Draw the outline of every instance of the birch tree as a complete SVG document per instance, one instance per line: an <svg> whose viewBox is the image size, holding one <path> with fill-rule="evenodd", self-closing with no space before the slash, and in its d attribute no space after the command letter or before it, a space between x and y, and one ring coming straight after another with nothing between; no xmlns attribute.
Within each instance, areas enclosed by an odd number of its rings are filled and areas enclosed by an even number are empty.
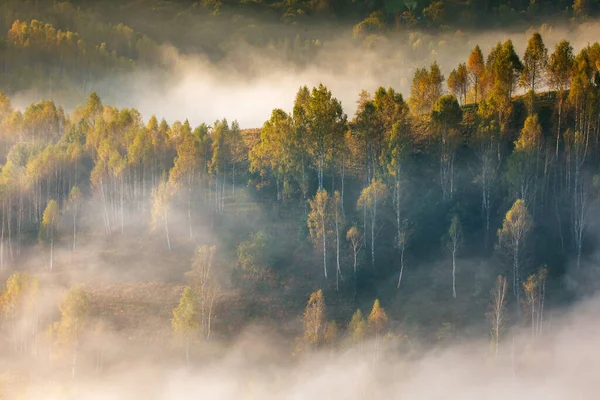
<svg viewBox="0 0 600 400"><path fill-rule="evenodd" d="M352 338L352 340L355 345L362 344L367 334L368 328L368 324L363 315L360 309L357 309L355 313L354 313L348 326L348 331Z"/></svg>
<svg viewBox="0 0 600 400"><path fill-rule="evenodd" d="M189 365L190 359L190 341L198 329L198 319L197 300L194 291L190 286L186 286L183 290L178 306L173 309L172 328L175 334L181 337L185 343L185 351L186 361Z"/></svg>
<svg viewBox="0 0 600 400"><path fill-rule="evenodd" d="M500 338L503 332L506 321L506 304L507 278L499 275L491 292L491 299L487 316L491 326L491 332L492 342L494 349L495 356L497 357L499 352L499 346Z"/></svg>
<svg viewBox="0 0 600 400"><path fill-rule="evenodd" d="M375 239L377 234L376 230L378 222L378 208L384 200L387 192L387 187L381 180L375 179L367 188L363 189L357 202L357 208L360 209L364 206L369 212L370 217L371 247L371 262L373 269L375 266L375 253L376 243Z"/></svg>
<svg viewBox="0 0 600 400"><path fill-rule="evenodd" d="M358 255L363 245L364 241L362 240L362 236L359 229L355 226L353 226L347 231L346 238L350 243L352 250L353 261L354 283L354 294L356 297L357 289L357 275L358 259Z"/></svg>
<svg viewBox="0 0 600 400"><path fill-rule="evenodd" d="M571 77L571 72L574 62L573 49L568 41L564 40L557 44L554 51L550 57L547 67L547 71L548 83L551 89L557 92L557 97L555 105L557 116L556 132L557 130L556 142L555 157L558 158L559 147L561 134L563 109L565 98L565 94L570 85Z"/></svg>
<svg viewBox="0 0 600 400"><path fill-rule="evenodd" d="M166 179L162 179L159 183L158 187L155 189L153 206L152 211L152 225L155 230L161 225L164 227L168 250L172 251L171 241L169 231L169 218L170 204L173 192L171 186Z"/></svg>
<svg viewBox="0 0 600 400"><path fill-rule="evenodd" d="M523 199L517 199L505 217L502 228L498 230L498 243L501 250L505 251L512 261L513 288L513 292L519 305L520 302L520 281L522 254L525 247L525 240L532 225L531 217Z"/></svg>
<svg viewBox="0 0 600 400"><path fill-rule="evenodd" d="M326 315L325 302L322 290L319 290L311 294L303 315L304 334L303 339L304 343L311 348L315 348L319 346L323 343L326 326Z"/></svg>
<svg viewBox="0 0 600 400"><path fill-rule="evenodd" d="M530 275L523 284L523 287L525 295L525 315L529 315L531 326L531 335L534 339L541 331L543 323L543 312L545 296L545 283L547 275L547 267L542 267L538 272Z"/></svg>
<svg viewBox="0 0 600 400"><path fill-rule="evenodd" d="M220 288L214 264L214 259L216 248L215 246L208 246L204 245L196 249L192 264L192 268L186 275L198 301L199 314L203 338L207 341L210 339L211 331L211 325L215 306L220 294Z"/></svg>
<svg viewBox="0 0 600 400"><path fill-rule="evenodd" d="M457 129L462 117L462 111L455 97L451 95L445 95L436 102L432 115L432 119L433 127L437 134L439 141L440 173L440 182L442 190L442 196L444 201L451 200L455 191L454 176L454 165L456 153L462 139Z"/></svg>
<svg viewBox="0 0 600 400"><path fill-rule="evenodd" d="M69 208L72 214L73 218L73 239L72 248L74 252L77 244L77 219L80 208L83 202L83 196L78 186L76 185L71 188L69 195L68 209Z"/></svg>
<svg viewBox="0 0 600 400"><path fill-rule="evenodd" d="M387 315L383 309L380 304L379 299L376 299L374 303L370 314L368 318L368 323L370 330L374 333L376 341L376 349L375 360L379 359L380 346L380 342L382 334L388 323L388 319Z"/></svg>
<svg viewBox="0 0 600 400"><path fill-rule="evenodd" d="M446 248L450 253L452 257L452 280L453 298L456 299L456 256L462 244L463 237L462 234L462 230L460 222L458 215L454 214L452 217L450 226L447 235L446 244Z"/></svg>
<svg viewBox="0 0 600 400"><path fill-rule="evenodd" d="M39 315L39 310L37 302L37 297L39 290L39 279L26 273L14 272L8 279L4 289L0 294L0 310L10 326L10 341L12 345L13 351L23 354L29 350L33 350L35 343L35 335L38 331Z"/></svg>
<svg viewBox="0 0 600 400"><path fill-rule="evenodd" d="M59 306L61 314L61 319L54 327L54 331L57 339L62 348L66 349L72 354L72 378L75 378L77 358L83 335L88 322L88 318L90 303L90 297L86 289L82 286L76 286L69 289L65 295Z"/></svg>
<svg viewBox="0 0 600 400"><path fill-rule="evenodd" d="M341 197L339 191L335 191L331 204L331 207L333 207L333 211L330 213L334 215L333 216L335 233L336 253L336 290L339 290L340 279L343 279L341 268L340 257L340 248L341 244L340 233L343 232L345 223L342 213L341 201Z"/></svg>
<svg viewBox="0 0 600 400"><path fill-rule="evenodd" d="M321 247L323 258L323 268L325 280L328 278L327 267L327 239L330 222L329 207L329 197L326 190L321 190L316 193L314 198L309 200L310 210L307 221L311 239L316 247Z"/></svg>
<svg viewBox="0 0 600 400"><path fill-rule="evenodd" d="M49 269L51 273L53 271L54 251L54 245L55 237L57 233L58 226L60 219L58 204L55 200L50 200L47 205L45 210L43 214L42 223L42 228L44 236L50 243L50 256Z"/></svg>

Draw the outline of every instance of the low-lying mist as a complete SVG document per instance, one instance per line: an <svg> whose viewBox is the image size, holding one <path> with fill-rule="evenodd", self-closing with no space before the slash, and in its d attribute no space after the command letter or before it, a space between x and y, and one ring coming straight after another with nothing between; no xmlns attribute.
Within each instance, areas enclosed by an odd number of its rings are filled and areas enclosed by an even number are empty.
<svg viewBox="0 0 600 400"><path fill-rule="evenodd" d="M181 360L153 361L148 357L131 358L114 366L106 373L88 374L72 381L66 376L62 384L49 384L32 377L21 399L178 399L187 398L234 399L302 399L315 398L338 399L377 399L400 398L423 399L532 399L590 399L596 396L596 372L600 366L597 339L600 334L600 317L599 298L594 298L580 303L559 317L551 318L542 335L534 339L526 329L507 333L501 343L499 355L495 358L486 340L429 348L422 347L412 339L383 340L333 350L329 349L293 356L269 333L257 328L246 330L233 346L193 360L191 366L186 365L181 351ZM0 363L4 368L10 365L5 358ZM129 351L121 347L121 357Z"/></svg>

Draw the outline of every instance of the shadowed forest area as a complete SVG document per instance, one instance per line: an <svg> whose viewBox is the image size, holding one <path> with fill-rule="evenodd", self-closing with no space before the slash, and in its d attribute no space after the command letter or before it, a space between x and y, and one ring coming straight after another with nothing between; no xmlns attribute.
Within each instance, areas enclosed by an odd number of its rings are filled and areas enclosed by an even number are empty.
<svg viewBox="0 0 600 400"><path fill-rule="evenodd" d="M5 1L0 6L0 308L0 398L102 398L179 398L194 395L226 399L328 396L334 398L409 396L440 399L443 393L425 392L421 382L461 364L451 384L469 388L469 396L493 398L496 388L474 386L480 380L516 379L510 389L516 398L540 395L539 377L556 377L556 398L585 377L561 366L581 364L586 352L562 353L569 342L593 343L591 332L599 332L593 298L598 287L598 217L600 201L600 43L585 41L584 32L595 34L594 19L600 8L597 1L279 1ZM257 104L277 102L278 79L271 78L268 94L261 85L235 86L244 78L251 82L271 67L280 75L320 76L324 54L337 45L353 57L335 59L352 65L354 55L381 54L397 45L406 58L398 84L354 93L352 103L343 103L325 83L302 86L282 95L289 100L263 116ZM170 86L176 74L199 74L219 82L234 74L234 83L203 93L202 82L173 100L162 91L142 92L138 85ZM470 38L487 35L485 41L469 48L464 59L435 59L462 46L460 29ZM258 126L211 114L225 109L265 121ZM151 97L156 116L126 105ZM190 108L194 114L178 119L170 117ZM340 383L353 376L353 389ZM337 85L352 77L343 72ZM203 115L209 103L220 105Z"/></svg>

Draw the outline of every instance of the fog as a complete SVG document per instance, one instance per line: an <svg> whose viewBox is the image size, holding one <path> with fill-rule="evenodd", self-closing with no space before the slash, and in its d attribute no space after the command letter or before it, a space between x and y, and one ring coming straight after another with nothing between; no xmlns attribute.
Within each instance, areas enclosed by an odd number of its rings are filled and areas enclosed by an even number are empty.
<svg viewBox="0 0 600 400"><path fill-rule="evenodd" d="M518 54L523 55L529 36L536 30L541 33L550 52L559 41L565 39L570 40L576 51L596 40L600 26L599 22L590 22L573 28L545 25L520 31L455 32L436 36L422 33L400 33L380 38L370 47L341 33L334 39L324 43L313 60L308 65L300 67L267 50L261 50L242 44L231 50L225 58L215 64L199 54L182 54L172 47L164 46L165 61L170 65L170 72L165 76L161 73L141 71L134 76L127 91L106 99L112 104L137 108L145 115L163 116L169 121L188 119L192 124L210 123L219 118L237 119L243 129L260 127L275 107L291 112L295 94L301 85L315 86L323 82L341 102L346 113L351 117L354 113L356 101L361 90L373 91L380 86L391 87L401 91L405 98L409 98L411 81L415 68L427 66L435 60L439 63L445 76L460 63L465 62L475 45L480 45L485 56L497 42L512 39Z"/></svg>
<svg viewBox="0 0 600 400"><path fill-rule="evenodd" d="M377 363L375 359L377 352L375 343L365 344L359 348L350 346L336 351L325 350L290 358L273 337L258 329L250 329L238 339L237 343L215 356L195 359L193 366L187 368L183 362L151 362L144 358L126 360L105 373L88 374L72 381L65 377L61 383L49 383L32 380L23 394L25 399L180 399L184 398L237 399L300 399L315 398L338 399L377 399L400 398L423 399L532 399L587 399L596 397L596 379L600 361L597 343L600 327L599 298L582 301L559 317L552 318L552 323L539 338L531 339L526 330L509 332L502 341L498 358L492 355L485 340L423 350L408 350L419 348L415 339L381 343Z"/></svg>

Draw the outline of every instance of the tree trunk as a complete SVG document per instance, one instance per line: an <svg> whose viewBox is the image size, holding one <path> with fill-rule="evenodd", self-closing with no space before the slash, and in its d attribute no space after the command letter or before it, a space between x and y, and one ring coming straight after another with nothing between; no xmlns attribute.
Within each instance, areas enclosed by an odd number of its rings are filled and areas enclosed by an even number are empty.
<svg viewBox="0 0 600 400"><path fill-rule="evenodd" d="M339 290L339 281L341 277L340 258L340 248L339 227L338 215L338 211L336 208L336 218L335 222L336 228L336 260L337 264L336 273L336 290Z"/></svg>
<svg viewBox="0 0 600 400"><path fill-rule="evenodd" d="M401 267L398 281L397 288L398 290L400 287L403 275L404 265L404 258L405 246L404 243L401 247L400 261Z"/></svg>
<svg viewBox="0 0 600 400"><path fill-rule="evenodd" d="M452 262L453 266L452 271L453 298L456 299L456 245L453 245L452 258Z"/></svg>
<svg viewBox="0 0 600 400"><path fill-rule="evenodd" d="M51 239L50 256L50 272L54 271L53 270L53 248L54 240L53 233L51 233Z"/></svg>
<svg viewBox="0 0 600 400"><path fill-rule="evenodd" d="M77 205L75 205L75 208L73 216L73 251L75 251L76 247L76 229L77 225L76 221L77 217Z"/></svg>
<svg viewBox="0 0 600 400"><path fill-rule="evenodd" d="M172 250L170 238L169 234L168 223L168 212L169 211L165 210L165 230L168 247L169 252L170 251Z"/></svg>
<svg viewBox="0 0 600 400"><path fill-rule="evenodd" d="M187 211L189 230L189 234L190 238L193 238L192 222L191 217L191 206L192 188L191 184L188 184L188 192L187 207Z"/></svg>
<svg viewBox="0 0 600 400"><path fill-rule="evenodd" d="M323 214L321 218L322 230L322 234L323 254L323 260L324 274L326 280L328 278L326 264L326 228L325 224L324 215Z"/></svg>

